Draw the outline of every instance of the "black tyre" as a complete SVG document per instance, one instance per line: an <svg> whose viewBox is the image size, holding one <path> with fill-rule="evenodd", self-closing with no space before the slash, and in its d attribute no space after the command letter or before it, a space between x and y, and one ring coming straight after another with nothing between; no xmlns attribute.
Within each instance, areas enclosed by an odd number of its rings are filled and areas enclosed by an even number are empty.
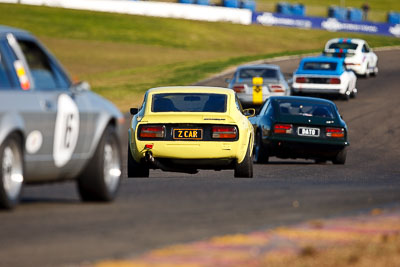
<svg viewBox="0 0 400 267"><path fill-rule="evenodd" d="M332 159L333 164L341 164L341 165L345 164L347 155L347 151L345 148L343 149L337 154L333 160Z"/></svg>
<svg viewBox="0 0 400 267"><path fill-rule="evenodd" d="M341 95L341 99L345 101L348 101L350 98L351 93L349 92L349 88L348 88L345 93L346 94Z"/></svg>
<svg viewBox="0 0 400 267"><path fill-rule="evenodd" d="M315 164L324 164L328 161L325 159L315 159L314 162L315 160Z"/></svg>
<svg viewBox="0 0 400 267"><path fill-rule="evenodd" d="M23 165L23 155L21 145L21 139L18 135L12 134L6 139L0 147L0 208L5 209L11 209L15 207L19 202L21 191L23 184L24 178Z"/></svg>
<svg viewBox="0 0 400 267"><path fill-rule="evenodd" d="M354 99L354 97L355 99L357 95L357 91L352 90L352 92L350 94L350 98Z"/></svg>
<svg viewBox="0 0 400 267"><path fill-rule="evenodd" d="M364 76L365 78L369 78L370 76L369 63L366 68L366 71Z"/></svg>
<svg viewBox="0 0 400 267"><path fill-rule="evenodd" d="M93 157L78 178L77 183L80 196L83 201L112 201L115 197L119 187L121 178L121 156L120 145L114 127L108 126L105 130Z"/></svg>
<svg viewBox="0 0 400 267"><path fill-rule="evenodd" d="M149 167L148 167L143 164L137 163L134 159L131 153L130 148L128 143L127 168L128 179L129 178L145 178L149 177Z"/></svg>
<svg viewBox="0 0 400 267"><path fill-rule="evenodd" d="M246 155L244 159L241 163L238 163L236 162L234 170L234 177L239 178L253 178L253 160L250 154L250 144L247 150Z"/></svg>
<svg viewBox="0 0 400 267"><path fill-rule="evenodd" d="M269 161L269 157L267 151L267 149L263 146L262 137L260 131L257 131L256 137L256 141L254 146L253 159L254 163L266 163Z"/></svg>
<svg viewBox="0 0 400 267"><path fill-rule="evenodd" d="M377 65L375 65L374 70L375 71L371 72L371 76L376 77L378 73L378 70Z"/></svg>

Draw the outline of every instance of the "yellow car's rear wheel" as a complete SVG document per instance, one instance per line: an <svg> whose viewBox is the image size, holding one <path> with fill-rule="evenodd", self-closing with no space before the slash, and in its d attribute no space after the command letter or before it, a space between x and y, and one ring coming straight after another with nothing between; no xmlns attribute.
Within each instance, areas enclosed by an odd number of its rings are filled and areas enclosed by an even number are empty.
<svg viewBox="0 0 400 267"><path fill-rule="evenodd" d="M127 168L127 172L128 178L145 178L149 177L149 167L144 165L145 164L138 163L135 161L131 153L129 145L128 146L128 152L127 159L128 157Z"/></svg>
<svg viewBox="0 0 400 267"><path fill-rule="evenodd" d="M250 150L250 144L247 149L246 155L244 159L241 163L237 163L236 161L234 172L234 177L239 178L253 178L253 161Z"/></svg>

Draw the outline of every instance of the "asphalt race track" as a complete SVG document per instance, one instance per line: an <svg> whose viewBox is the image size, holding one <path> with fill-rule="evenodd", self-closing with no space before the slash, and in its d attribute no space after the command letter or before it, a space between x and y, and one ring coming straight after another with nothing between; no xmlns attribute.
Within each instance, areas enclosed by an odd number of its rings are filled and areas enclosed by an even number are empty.
<svg viewBox="0 0 400 267"><path fill-rule="evenodd" d="M80 203L74 183L35 186L25 187L21 204L12 212L0 212L0 266L67 266L96 261L107 258L121 258L140 254L148 250L171 244L203 239L217 235L248 232L315 218L341 216L361 213L377 207L400 207L400 158L400 50L378 52L380 73L376 78L358 80L359 97L347 101L335 101L348 125L351 144L346 165L342 166L329 164L316 165L313 161L272 159L270 164L255 166L253 179L233 179L233 171L201 171L195 175L191 175L151 171L149 179L124 179L117 202L109 204ZM291 73L297 65L298 60L286 60L280 62L283 72ZM224 76L206 83L210 85L224 85Z"/></svg>

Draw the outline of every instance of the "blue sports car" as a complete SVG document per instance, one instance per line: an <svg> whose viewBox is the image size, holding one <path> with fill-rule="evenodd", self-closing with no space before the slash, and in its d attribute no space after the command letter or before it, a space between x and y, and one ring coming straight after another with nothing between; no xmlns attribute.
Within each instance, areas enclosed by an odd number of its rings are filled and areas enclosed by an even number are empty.
<svg viewBox="0 0 400 267"><path fill-rule="evenodd" d="M356 84L357 78L353 71L346 69L343 58L337 58L331 57L320 56L314 57L303 58L293 76L292 91L292 95L313 94L329 94L338 95L346 100L350 97L355 97L357 93Z"/></svg>

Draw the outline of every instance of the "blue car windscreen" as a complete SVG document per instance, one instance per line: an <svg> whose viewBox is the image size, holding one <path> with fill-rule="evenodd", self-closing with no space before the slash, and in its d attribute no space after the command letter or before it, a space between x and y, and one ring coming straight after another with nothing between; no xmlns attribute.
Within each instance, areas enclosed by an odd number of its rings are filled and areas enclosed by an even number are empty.
<svg viewBox="0 0 400 267"><path fill-rule="evenodd" d="M337 67L337 63L335 62L315 62L311 61L309 62L305 62L303 66L303 70L310 70L327 71L335 71Z"/></svg>

